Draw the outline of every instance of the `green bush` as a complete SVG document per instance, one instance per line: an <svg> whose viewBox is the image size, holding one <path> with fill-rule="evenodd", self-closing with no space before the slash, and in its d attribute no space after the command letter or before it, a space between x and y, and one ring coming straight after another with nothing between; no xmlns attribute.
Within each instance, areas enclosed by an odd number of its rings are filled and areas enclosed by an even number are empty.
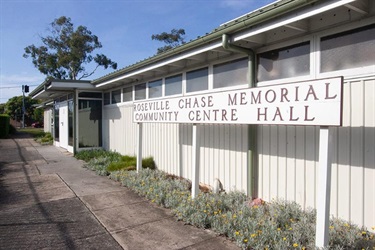
<svg viewBox="0 0 375 250"><path fill-rule="evenodd" d="M44 145L52 145L53 143L53 137L51 133L49 132L44 132L42 133L38 136L35 138L35 141Z"/></svg>
<svg viewBox="0 0 375 250"><path fill-rule="evenodd" d="M75 156L78 159L88 162L92 159L102 157L109 157L109 158L114 160L115 162L116 160L118 161L121 156L119 153L115 152L107 151L103 149L96 149L92 150L83 150L79 152L76 153Z"/></svg>
<svg viewBox="0 0 375 250"><path fill-rule="evenodd" d="M0 138L7 138L7 137L9 134L10 118L9 116L4 114L0 114Z"/></svg>
<svg viewBox="0 0 375 250"><path fill-rule="evenodd" d="M97 174L106 176L111 172L120 170L124 170L128 171L136 169L136 156L123 156L116 152L106 151L102 149L97 149L95 150L84 150L77 153L75 155L76 158L86 161L84 167L92 170L96 172ZM155 163L152 157L149 157L142 160L142 167L145 168L155 169Z"/></svg>
<svg viewBox="0 0 375 250"><path fill-rule="evenodd" d="M143 159L142 160L142 168L151 169L152 169L152 170L156 168L156 167L153 157L148 157Z"/></svg>
<svg viewBox="0 0 375 250"><path fill-rule="evenodd" d="M14 126L10 124L9 127L9 134L14 134L18 131L17 130Z"/></svg>
<svg viewBox="0 0 375 250"><path fill-rule="evenodd" d="M121 157L121 161L117 162L113 162L108 165L107 169L109 172L116 171L124 169L125 170L135 170L136 168L136 157L134 156L127 156L127 155ZM142 159L142 168L144 168L155 169L156 165L155 164L153 157L150 157Z"/></svg>

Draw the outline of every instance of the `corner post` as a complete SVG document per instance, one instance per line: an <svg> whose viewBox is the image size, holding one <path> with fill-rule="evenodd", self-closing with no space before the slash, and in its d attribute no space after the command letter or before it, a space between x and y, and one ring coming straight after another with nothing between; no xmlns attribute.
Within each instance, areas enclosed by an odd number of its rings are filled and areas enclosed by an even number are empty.
<svg viewBox="0 0 375 250"><path fill-rule="evenodd" d="M329 238L329 227L330 205L331 178L331 158L330 158L332 143L332 137L329 132L329 127L320 127L319 154L319 176L318 191L317 210L316 233L316 242L315 244L317 248L323 248L328 246Z"/></svg>

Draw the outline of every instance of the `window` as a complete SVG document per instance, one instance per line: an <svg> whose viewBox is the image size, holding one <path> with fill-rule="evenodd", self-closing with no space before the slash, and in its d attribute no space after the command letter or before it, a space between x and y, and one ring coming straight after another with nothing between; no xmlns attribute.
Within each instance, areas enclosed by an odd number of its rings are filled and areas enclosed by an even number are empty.
<svg viewBox="0 0 375 250"><path fill-rule="evenodd" d="M206 90L208 89L208 68L205 68L197 70L188 72L187 71L186 80L187 80L186 87L186 92L192 92Z"/></svg>
<svg viewBox="0 0 375 250"><path fill-rule="evenodd" d="M375 53L375 24L370 26L364 27L350 31L321 38L321 65L320 72L326 72L360 67L372 65L374 63Z"/></svg>
<svg viewBox="0 0 375 250"><path fill-rule="evenodd" d="M77 95L81 98L102 98L102 93L98 92L81 92Z"/></svg>
<svg viewBox="0 0 375 250"><path fill-rule="evenodd" d="M165 79L165 95L167 96L171 95L182 94L182 75L178 75L174 76L168 77Z"/></svg>
<svg viewBox="0 0 375 250"><path fill-rule="evenodd" d="M87 108L78 110L78 121L79 119L78 127L79 139L78 143L79 148L96 147L101 147L102 145L102 100L79 100L79 107L87 106ZM84 105L80 103L88 103Z"/></svg>
<svg viewBox="0 0 375 250"><path fill-rule="evenodd" d="M144 84L135 85L135 100L139 100L146 99L146 83L142 83Z"/></svg>
<svg viewBox="0 0 375 250"><path fill-rule="evenodd" d="M59 141L59 123L60 125L59 116L59 103L57 102L55 102L54 107L54 125L53 123L54 127L54 139L55 141Z"/></svg>
<svg viewBox="0 0 375 250"><path fill-rule="evenodd" d="M124 88L123 89L123 102L133 101L131 100L133 100L132 96L132 92L133 88L132 86Z"/></svg>
<svg viewBox="0 0 375 250"><path fill-rule="evenodd" d="M248 58L217 65L214 66L213 71L214 75L213 84L213 88L220 88L233 86L245 84L249 84L248 77Z"/></svg>
<svg viewBox="0 0 375 250"><path fill-rule="evenodd" d="M104 105L109 105L110 103L110 92L105 92L103 96L104 101Z"/></svg>
<svg viewBox="0 0 375 250"><path fill-rule="evenodd" d="M68 103L68 145L73 146L74 142L73 132L74 130L74 115L73 117L74 109L74 105L73 100L69 100Z"/></svg>
<svg viewBox="0 0 375 250"><path fill-rule="evenodd" d="M121 103L121 89L116 90L112 91L112 104Z"/></svg>
<svg viewBox="0 0 375 250"><path fill-rule="evenodd" d="M265 52L258 55L258 81L266 81L299 76L308 75L310 74L310 43L308 42L299 44L279 49Z"/></svg>
<svg viewBox="0 0 375 250"><path fill-rule="evenodd" d="M148 86L149 92L149 98L153 98L162 97L162 79L154 81L150 82L149 82Z"/></svg>

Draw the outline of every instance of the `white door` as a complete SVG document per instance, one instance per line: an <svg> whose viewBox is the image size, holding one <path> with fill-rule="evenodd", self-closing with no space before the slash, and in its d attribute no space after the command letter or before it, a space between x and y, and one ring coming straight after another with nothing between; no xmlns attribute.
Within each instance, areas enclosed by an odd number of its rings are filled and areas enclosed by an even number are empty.
<svg viewBox="0 0 375 250"><path fill-rule="evenodd" d="M66 149L68 148L68 107L67 102L62 102L61 104L60 102L59 115L59 129L60 133L59 138L60 142L59 146Z"/></svg>

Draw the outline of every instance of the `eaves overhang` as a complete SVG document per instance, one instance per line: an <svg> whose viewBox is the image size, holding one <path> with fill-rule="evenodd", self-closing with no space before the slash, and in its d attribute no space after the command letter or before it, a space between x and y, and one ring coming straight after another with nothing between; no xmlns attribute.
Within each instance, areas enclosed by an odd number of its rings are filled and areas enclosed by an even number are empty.
<svg viewBox="0 0 375 250"><path fill-rule="evenodd" d="M59 96L70 93L72 93L76 90L95 90L95 88L91 83L90 81L65 80L61 80L51 79L46 81L41 84L33 91L28 95L34 99L49 100L51 100L56 97Z"/></svg>

